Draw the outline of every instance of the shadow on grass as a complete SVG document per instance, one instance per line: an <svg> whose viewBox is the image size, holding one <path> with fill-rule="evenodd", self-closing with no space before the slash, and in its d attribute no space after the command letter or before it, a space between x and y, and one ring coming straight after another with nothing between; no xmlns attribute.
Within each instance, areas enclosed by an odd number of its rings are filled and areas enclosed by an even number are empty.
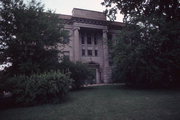
<svg viewBox="0 0 180 120"><path fill-rule="evenodd" d="M161 88L146 88L132 87L124 85L106 85L102 86L96 86L84 87L80 89L76 90L72 90L62 99L59 102L55 103L48 103L35 105L27 106L23 106L16 104L15 104L14 100L15 102L14 98L10 98L6 99L3 101L1 99L0 104L0 110L9 109L18 108L31 107L36 106L40 106L48 104L56 105L57 104L67 104L71 103L75 101L78 101L80 98L75 95L78 95L89 94L89 92L91 92L95 91L95 92L99 90L106 90L105 92L109 91L110 92L114 90L117 92L122 92L123 90L123 93L128 94L132 92L140 92L147 93L145 92L152 94L158 94L163 92L164 94L179 93L180 91L180 89L174 88L169 89ZM125 92L129 91L128 92L128 93Z"/></svg>
<svg viewBox="0 0 180 120"><path fill-rule="evenodd" d="M22 108L27 107L25 108L29 107L40 106L48 104L56 105L57 104L65 104L75 101L76 99L71 97L72 92L73 93L80 92L91 91L97 89L93 87L85 87L75 90L73 90L69 91L69 93L58 101L59 102L53 103L45 103L41 104L29 105L22 105L15 103L15 98L13 97L4 98L0 98L0 110L4 110L18 108Z"/></svg>

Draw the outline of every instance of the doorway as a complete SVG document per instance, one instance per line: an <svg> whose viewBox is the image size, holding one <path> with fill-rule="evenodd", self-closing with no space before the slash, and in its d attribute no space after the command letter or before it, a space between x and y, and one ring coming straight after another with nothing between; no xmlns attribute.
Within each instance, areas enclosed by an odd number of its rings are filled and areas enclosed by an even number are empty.
<svg viewBox="0 0 180 120"><path fill-rule="evenodd" d="M91 79L90 77L89 81L91 84L96 84L101 83L101 78L100 73L99 64L97 64L93 62L89 63L89 64L91 75Z"/></svg>

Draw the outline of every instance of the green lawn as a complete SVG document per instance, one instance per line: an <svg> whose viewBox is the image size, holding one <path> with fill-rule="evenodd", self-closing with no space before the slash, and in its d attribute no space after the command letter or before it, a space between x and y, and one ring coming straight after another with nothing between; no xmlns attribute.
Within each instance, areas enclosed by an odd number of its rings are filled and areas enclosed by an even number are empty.
<svg viewBox="0 0 180 120"><path fill-rule="evenodd" d="M0 120L180 120L180 91L170 90L141 90L129 89L121 87L115 86L103 86L99 87L93 87L84 89L84 90L72 92L69 94L68 101L64 103L60 104L50 105L45 105L32 107L20 108L16 108L4 110L0 110Z"/></svg>

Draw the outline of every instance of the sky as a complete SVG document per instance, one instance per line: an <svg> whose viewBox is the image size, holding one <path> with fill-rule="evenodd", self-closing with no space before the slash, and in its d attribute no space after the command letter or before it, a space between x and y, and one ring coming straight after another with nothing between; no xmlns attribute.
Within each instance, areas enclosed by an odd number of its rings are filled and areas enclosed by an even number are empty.
<svg viewBox="0 0 180 120"><path fill-rule="evenodd" d="M55 10L56 13L71 15L72 15L72 9L74 8L78 8L97 11L103 12L105 9L105 7L101 5L101 2L103 2L103 0L40 0L41 2L45 4L45 8L48 9ZM122 22L122 20L123 16L119 14L116 21L118 21Z"/></svg>

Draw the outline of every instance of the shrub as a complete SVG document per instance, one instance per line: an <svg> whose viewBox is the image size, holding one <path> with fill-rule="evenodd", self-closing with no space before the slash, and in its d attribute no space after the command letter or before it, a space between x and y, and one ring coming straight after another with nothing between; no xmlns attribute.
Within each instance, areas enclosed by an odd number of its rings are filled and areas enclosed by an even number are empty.
<svg viewBox="0 0 180 120"><path fill-rule="evenodd" d="M22 75L20 76L16 76L8 80L9 86L11 87L10 89L14 96L17 104L28 105L40 104L47 103L54 103L58 102L63 99L63 98L67 93L72 82L72 79L70 79L69 74L62 74L62 73L58 71L54 72L52 71L50 72L49 72L41 74L34 74L30 76L26 76Z"/></svg>
<svg viewBox="0 0 180 120"><path fill-rule="evenodd" d="M88 65L84 63L78 62L75 63L68 60L64 60L60 65L60 69L65 71L69 71L71 73L70 77L74 80L72 85L73 89L78 89L82 87L89 79L92 79L93 75L91 70L90 70Z"/></svg>

